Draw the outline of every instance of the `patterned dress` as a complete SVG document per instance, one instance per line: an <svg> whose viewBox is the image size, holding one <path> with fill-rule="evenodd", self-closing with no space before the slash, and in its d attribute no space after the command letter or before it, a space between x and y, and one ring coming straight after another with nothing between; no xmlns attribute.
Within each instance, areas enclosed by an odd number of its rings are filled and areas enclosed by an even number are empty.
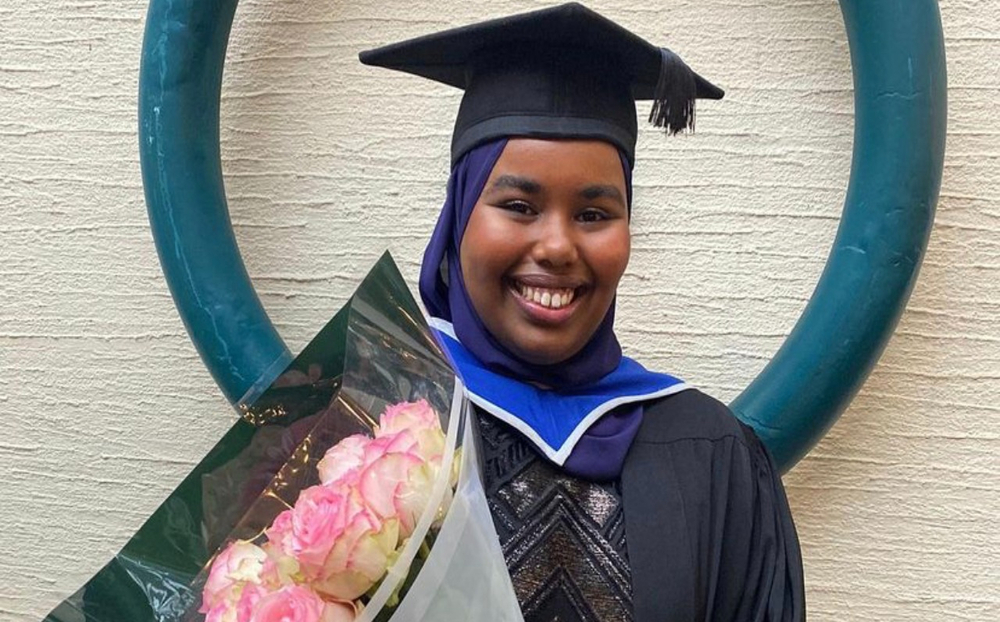
<svg viewBox="0 0 1000 622"><path fill-rule="evenodd" d="M482 452L484 485L497 532L526 622L632 622L631 574L627 554L620 482L594 483L569 476L543 458L536 449L511 427L481 412L477 418Z"/></svg>

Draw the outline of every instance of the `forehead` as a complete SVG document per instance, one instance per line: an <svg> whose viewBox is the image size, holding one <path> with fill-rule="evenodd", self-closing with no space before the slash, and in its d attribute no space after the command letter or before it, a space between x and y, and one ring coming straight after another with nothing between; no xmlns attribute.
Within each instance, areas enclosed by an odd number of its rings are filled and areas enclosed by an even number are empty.
<svg viewBox="0 0 1000 622"><path fill-rule="evenodd" d="M543 186L563 185L578 186L597 184L610 184L625 189L625 162L616 147L606 142L595 140L582 140L518 138L510 138L491 172L490 183L503 175L513 175L529 179Z"/></svg>

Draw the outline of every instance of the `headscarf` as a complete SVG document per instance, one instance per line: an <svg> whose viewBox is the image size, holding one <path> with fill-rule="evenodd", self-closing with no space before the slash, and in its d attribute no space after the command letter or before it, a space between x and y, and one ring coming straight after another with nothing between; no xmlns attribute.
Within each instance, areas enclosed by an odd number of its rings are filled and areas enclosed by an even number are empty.
<svg viewBox="0 0 1000 622"><path fill-rule="evenodd" d="M466 288L460 262L459 251L467 224L490 175L507 143L505 137L476 147L462 156L453 168L448 182L446 199L435 228L424 254L419 283L420 294L430 316L451 322L458 341L488 369L506 377L559 390L586 388L618 368L622 360L621 348L613 330L614 301L594 334L581 350L569 359L556 365L533 364L516 357L488 331L473 306ZM625 456L642 420L642 404L631 403L611 410L588 429L576 444L563 466L571 474L593 480L608 480L618 476ZM631 168L624 154L619 153L624 171L629 212L632 198Z"/></svg>

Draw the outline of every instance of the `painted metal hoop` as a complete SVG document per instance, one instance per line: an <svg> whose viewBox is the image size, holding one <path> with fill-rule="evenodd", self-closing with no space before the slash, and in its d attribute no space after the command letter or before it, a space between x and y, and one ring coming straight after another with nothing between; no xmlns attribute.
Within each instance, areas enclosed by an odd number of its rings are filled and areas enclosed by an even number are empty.
<svg viewBox="0 0 1000 622"><path fill-rule="evenodd" d="M840 0L851 52L855 92L855 137L851 176L841 223L823 274L801 318L769 364L731 405L736 414L754 427L785 471L822 437L860 388L888 341L912 290L930 233L943 170L947 109L944 43L937 0ZM292 357L268 318L249 279L231 227L224 188L219 145L219 104L226 47L238 0L150 0L140 70L139 115L140 156L149 217L162 268L183 321L202 358L227 398L233 403L267 385Z"/></svg>

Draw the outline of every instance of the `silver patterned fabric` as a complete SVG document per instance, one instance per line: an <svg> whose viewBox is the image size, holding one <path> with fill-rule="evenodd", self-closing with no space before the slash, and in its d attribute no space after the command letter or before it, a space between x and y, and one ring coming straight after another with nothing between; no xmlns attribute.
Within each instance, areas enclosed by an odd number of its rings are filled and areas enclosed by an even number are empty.
<svg viewBox="0 0 1000 622"><path fill-rule="evenodd" d="M482 450L484 485L502 548L526 622L632 622L631 574L627 556L620 482L596 483L571 477L544 459L518 432L487 414L480 413L477 418Z"/></svg>

